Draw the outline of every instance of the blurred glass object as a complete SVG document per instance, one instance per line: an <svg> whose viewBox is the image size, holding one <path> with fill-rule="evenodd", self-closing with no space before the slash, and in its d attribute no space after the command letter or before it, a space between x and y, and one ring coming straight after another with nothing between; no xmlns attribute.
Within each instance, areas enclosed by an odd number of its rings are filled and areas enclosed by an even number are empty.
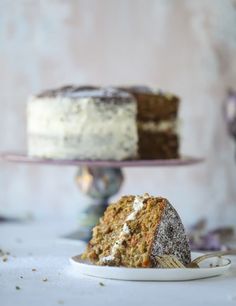
<svg viewBox="0 0 236 306"><path fill-rule="evenodd" d="M227 127L228 132L230 136L234 139L234 140L236 144L236 91L231 89L229 89L224 104L224 113L226 121Z"/></svg>
<svg viewBox="0 0 236 306"><path fill-rule="evenodd" d="M207 220L205 219L201 219L195 224L191 227L188 234L189 238L190 246L192 251L213 251L224 250L228 249L228 248L227 244L233 239L234 235L234 231L233 227L227 226L229 227L219 227L212 230L208 230L207 227Z"/></svg>

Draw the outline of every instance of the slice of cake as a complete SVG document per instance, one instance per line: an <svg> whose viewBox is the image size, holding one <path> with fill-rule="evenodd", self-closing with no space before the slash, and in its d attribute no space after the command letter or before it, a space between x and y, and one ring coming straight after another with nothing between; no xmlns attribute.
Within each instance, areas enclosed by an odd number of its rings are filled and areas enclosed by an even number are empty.
<svg viewBox="0 0 236 306"><path fill-rule="evenodd" d="M170 255L174 255L184 264L188 264L191 260L190 250L188 240L185 233L184 227L179 216L176 211L166 198L158 197L154 197L144 193L144 196L123 196L117 203L109 205L99 223L93 230L93 235L82 258L87 259L98 265L124 266L129 267L158 267L156 257L165 254Z"/></svg>
<svg viewBox="0 0 236 306"><path fill-rule="evenodd" d="M123 91L112 89L98 89L91 86L78 87L72 86L67 86L53 90L48 90L30 98L27 109L28 131L28 154L36 157L68 159L115 160L132 159L137 157L138 146L137 126L136 122L137 114L137 102L131 94Z"/></svg>
<svg viewBox="0 0 236 306"><path fill-rule="evenodd" d="M179 98L172 94L160 91L156 91L144 86L136 86L132 87L126 87L120 88L132 94L135 98L137 102L138 114L137 112L138 135L138 154L141 159L170 159L179 157L179 139L177 129L177 121L179 102Z"/></svg>

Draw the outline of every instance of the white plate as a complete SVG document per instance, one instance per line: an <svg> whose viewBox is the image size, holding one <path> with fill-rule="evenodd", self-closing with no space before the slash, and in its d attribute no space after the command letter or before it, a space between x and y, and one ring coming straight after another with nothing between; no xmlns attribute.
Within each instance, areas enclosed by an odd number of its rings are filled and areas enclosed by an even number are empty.
<svg viewBox="0 0 236 306"><path fill-rule="evenodd" d="M204 262L200 264L200 268L195 269L191 268L184 269L180 268L174 269L150 268L129 268L121 267L101 266L97 266L86 261L82 259L80 254L69 259L76 273L81 274L102 278L122 280L150 281L178 281L191 280L211 277L220 275L226 272L229 268L231 264L230 260L226 258L214 258L205 260ZM202 253L198 253L192 252L192 260L198 256L202 255Z"/></svg>

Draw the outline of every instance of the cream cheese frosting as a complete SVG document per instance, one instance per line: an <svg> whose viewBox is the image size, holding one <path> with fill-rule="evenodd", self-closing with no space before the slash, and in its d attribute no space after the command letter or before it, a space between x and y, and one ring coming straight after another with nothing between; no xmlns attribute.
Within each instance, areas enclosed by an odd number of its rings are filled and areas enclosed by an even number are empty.
<svg viewBox="0 0 236 306"><path fill-rule="evenodd" d="M119 248L125 240L128 234L129 236L130 232L130 231L127 221L131 221L136 219L136 216L140 210L142 210L144 204L144 200L150 197L149 196L146 192L143 196L136 196L134 199L132 209L133 207L133 210L127 217L120 233L118 238L115 242L111 249L111 251L110 255L103 257L100 259L103 263L111 261L115 259L115 256Z"/></svg>
<svg viewBox="0 0 236 306"><path fill-rule="evenodd" d="M48 158L71 159L82 159L119 160L131 158L135 158L137 154L137 146L138 140L136 119L137 111L137 106L133 97L129 94L125 92L108 90L84 90L81 92L71 92L67 90L66 92L34 96L29 100L27 108L27 114L28 122L27 126L28 132L28 147L29 155Z"/></svg>
<svg viewBox="0 0 236 306"><path fill-rule="evenodd" d="M170 131L177 134L179 123L177 119L173 119L175 120L162 120L158 122L152 121L139 121L138 123L138 127L141 129L145 131L154 132L163 132Z"/></svg>

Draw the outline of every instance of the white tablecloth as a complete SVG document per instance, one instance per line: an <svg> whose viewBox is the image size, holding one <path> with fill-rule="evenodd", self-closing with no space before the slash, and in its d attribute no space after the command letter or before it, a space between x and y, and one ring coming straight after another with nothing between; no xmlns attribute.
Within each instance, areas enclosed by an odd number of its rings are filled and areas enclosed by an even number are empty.
<svg viewBox="0 0 236 306"><path fill-rule="evenodd" d="M77 275L73 271L69 262L69 257L80 253L85 245L81 242L57 238L63 233L70 231L74 225L61 221L48 223L32 221L27 223L0 224L0 248L5 252L11 252L7 257L7 261L3 261L4 257L0 257L0 306L23 306L84 305L88 306L109 305L167 305L183 306L206 305L236 305L236 258L231 257L234 265L226 275L209 279L184 282L140 282L105 280ZM104 283L103 287L100 282Z"/></svg>

